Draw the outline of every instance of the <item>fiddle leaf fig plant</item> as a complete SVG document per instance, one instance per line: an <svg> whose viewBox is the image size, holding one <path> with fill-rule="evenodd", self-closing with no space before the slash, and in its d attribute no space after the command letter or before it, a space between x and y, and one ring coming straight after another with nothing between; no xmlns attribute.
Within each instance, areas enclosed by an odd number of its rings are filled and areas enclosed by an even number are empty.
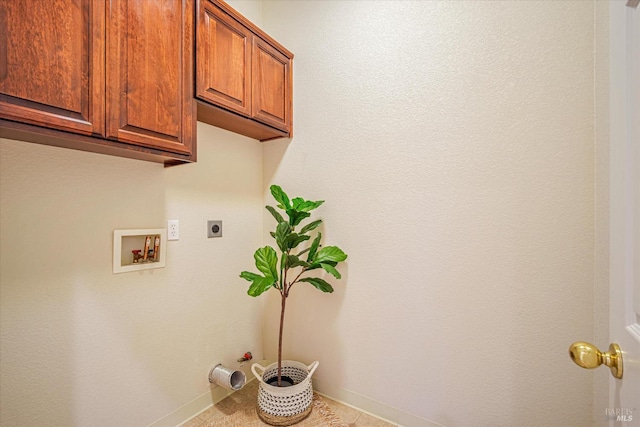
<svg viewBox="0 0 640 427"><path fill-rule="evenodd" d="M269 245L258 249L254 254L255 266L260 273L244 271L239 276L251 283L247 293L255 298L273 287L281 294L281 306L278 349L278 366L277 385L282 387L282 342L286 301L293 286L299 283L307 283L326 294L335 291L330 283L319 277L309 275L310 272L319 273L313 270L323 270L337 279L342 277L336 266L347 259L347 255L337 246L321 246L322 235L318 231L312 241L310 233L320 226L322 220L318 219L301 226L302 222L311 217L310 212L322 205L324 201L312 201L297 197L291 200L281 187L272 184L270 191L277 204L277 209L271 206L265 206L277 222L276 230L270 233L275 240L278 251ZM301 244L311 240L310 244L303 249L298 249Z"/></svg>

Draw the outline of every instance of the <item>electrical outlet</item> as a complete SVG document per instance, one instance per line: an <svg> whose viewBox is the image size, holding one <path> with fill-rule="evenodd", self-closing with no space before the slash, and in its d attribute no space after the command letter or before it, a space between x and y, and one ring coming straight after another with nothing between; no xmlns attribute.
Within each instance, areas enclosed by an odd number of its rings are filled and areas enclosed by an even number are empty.
<svg viewBox="0 0 640 427"><path fill-rule="evenodd" d="M168 220L168 223L167 240L179 240L179 220Z"/></svg>
<svg viewBox="0 0 640 427"><path fill-rule="evenodd" d="M207 221L207 236L208 238L217 237L222 237L222 221L220 220L211 220Z"/></svg>

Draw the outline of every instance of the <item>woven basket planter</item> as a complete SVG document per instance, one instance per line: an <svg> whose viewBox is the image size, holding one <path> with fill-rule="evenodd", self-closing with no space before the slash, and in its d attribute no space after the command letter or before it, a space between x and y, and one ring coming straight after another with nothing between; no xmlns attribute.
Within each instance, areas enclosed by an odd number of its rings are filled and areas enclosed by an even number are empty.
<svg viewBox="0 0 640 427"><path fill-rule="evenodd" d="M262 421L268 424L276 426L287 426L295 424L305 418L310 414L312 407L313 391L311 377L320 363L316 361L307 366L299 362L286 360L282 364L282 376L288 377L293 380L293 385L288 387L277 387L267 383L270 379L277 377L278 363L269 364L266 368L256 363L252 365L251 370L259 382L257 413Z"/></svg>

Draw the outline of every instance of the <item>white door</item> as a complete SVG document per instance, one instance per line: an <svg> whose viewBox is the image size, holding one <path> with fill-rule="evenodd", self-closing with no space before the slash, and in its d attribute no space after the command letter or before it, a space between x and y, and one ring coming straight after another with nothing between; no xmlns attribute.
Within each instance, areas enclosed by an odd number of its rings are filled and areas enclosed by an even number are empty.
<svg viewBox="0 0 640 427"><path fill-rule="evenodd" d="M640 10L625 2L613 1L610 6L610 189L610 341L620 345L623 356L623 379L610 379L609 407L605 410L610 426L640 426Z"/></svg>

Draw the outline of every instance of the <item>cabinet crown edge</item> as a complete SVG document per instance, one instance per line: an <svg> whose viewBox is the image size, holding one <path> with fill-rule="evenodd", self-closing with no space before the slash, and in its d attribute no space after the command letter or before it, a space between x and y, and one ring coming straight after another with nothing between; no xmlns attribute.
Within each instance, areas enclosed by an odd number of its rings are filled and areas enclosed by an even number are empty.
<svg viewBox="0 0 640 427"><path fill-rule="evenodd" d="M291 59L294 59L294 54L259 27L228 4L223 0L198 0L198 5L195 10L199 10L199 2L207 2L215 5L237 21L246 27L265 41L267 42L286 56Z"/></svg>

